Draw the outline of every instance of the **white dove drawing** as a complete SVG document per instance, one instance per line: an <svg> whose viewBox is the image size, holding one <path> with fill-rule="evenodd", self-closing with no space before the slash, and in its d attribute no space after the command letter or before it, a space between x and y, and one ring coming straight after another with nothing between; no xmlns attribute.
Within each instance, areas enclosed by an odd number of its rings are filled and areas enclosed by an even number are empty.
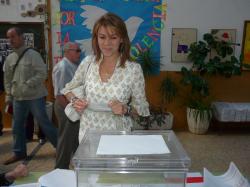
<svg viewBox="0 0 250 187"><path fill-rule="evenodd" d="M83 10L83 12L79 15L84 18L82 25L86 26L90 31L92 34L92 31L94 24L100 17L106 13L107 13L107 11L99 7L90 5L82 5L81 7ZM134 39L139 27L144 20L142 18L134 16L130 16L125 22L127 28L130 41L132 42L133 40ZM79 43L81 49L83 53L84 51L85 56L92 54L91 38L86 38L88 39L76 40L75 41L75 42Z"/></svg>

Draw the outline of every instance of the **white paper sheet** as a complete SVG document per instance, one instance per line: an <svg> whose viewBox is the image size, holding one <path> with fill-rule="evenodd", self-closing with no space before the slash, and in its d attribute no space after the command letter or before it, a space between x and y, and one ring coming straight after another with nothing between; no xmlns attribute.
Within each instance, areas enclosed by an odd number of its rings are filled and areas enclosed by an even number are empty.
<svg viewBox="0 0 250 187"><path fill-rule="evenodd" d="M170 153L170 151L161 135L102 135L100 139L100 140L96 154L99 155L132 155L151 154L165 154Z"/></svg>
<svg viewBox="0 0 250 187"><path fill-rule="evenodd" d="M75 172L71 170L60 169L56 169L40 177L38 181L40 186L55 187L76 187L76 179Z"/></svg>
<svg viewBox="0 0 250 187"><path fill-rule="evenodd" d="M204 186L209 187L246 187L250 187L249 183L248 182L241 173L233 162L231 162L229 168L224 174L219 176L215 176L205 168L204 169Z"/></svg>
<svg viewBox="0 0 250 187"><path fill-rule="evenodd" d="M107 103L98 103L90 102L88 105L87 109L94 111L101 112L110 112L112 111L110 107L109 108Z"/></svg>

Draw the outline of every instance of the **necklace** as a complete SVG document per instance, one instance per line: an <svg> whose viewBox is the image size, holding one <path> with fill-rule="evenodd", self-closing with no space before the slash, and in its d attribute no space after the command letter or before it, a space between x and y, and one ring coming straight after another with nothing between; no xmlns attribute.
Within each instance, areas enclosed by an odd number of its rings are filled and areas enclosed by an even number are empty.
<svg viewBox="0 0 250 187"><path fill-rule="evenodd" d="M104 80L105 82L112 77L114 69L113 71L109 71L102 66L101 67L99 71L100 71L100 76L103 82Z"/></svg>
<svg viewBox="0 0 250 187"><path fill-rule="evenodd" d="M111 78L115 70L116 64L117 63L110 63L110 61L105 63L104 62L103 60L100 65L99 73L102 80L102 81L107 82L109 78L110 79Z"/></svg>
<svg viewBox="0 0 250 187"><path fill-rule="evenodd" d="M102 76L109 78L111 77L111 74L109 73L102 72L102 74L101 72Z"/></svg>

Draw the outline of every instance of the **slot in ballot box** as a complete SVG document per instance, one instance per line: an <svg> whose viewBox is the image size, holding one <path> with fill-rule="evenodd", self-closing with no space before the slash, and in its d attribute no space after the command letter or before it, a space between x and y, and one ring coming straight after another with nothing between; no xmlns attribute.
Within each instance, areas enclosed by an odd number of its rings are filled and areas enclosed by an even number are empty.
<svg viewBox="0 0 250 187"><path fill-rule="evenodd" d="M74 169L75 169L78 187L89 187L93 186L104 187L110 186L119 187L165 187L172 186L181 187L185 186L185 178L191 163L190 159L175 135L173 131L134 131L130 132L120 131L87 131L78 148L73 158Z"/></svg>

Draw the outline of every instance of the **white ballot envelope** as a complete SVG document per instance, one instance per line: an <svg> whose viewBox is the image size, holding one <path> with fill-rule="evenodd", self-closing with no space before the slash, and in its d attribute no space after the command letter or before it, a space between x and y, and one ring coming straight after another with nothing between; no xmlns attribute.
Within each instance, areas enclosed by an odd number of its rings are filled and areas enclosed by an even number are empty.
<svg viewBox="0 0 250 187"><path fill-rule="evenodd" d="M248 182L241 173L233 162L231 162L229 168L224 174L219 176L215 176L205 168L204 169L204 186L207 187L250 187L249 183Z"/></svg>
<svg viewBox="0 0 250 187"><path fill-rule="evenodd" d="M39 185L39 187L45 186L50 187L76 187L76 179L75 172L72 170L58 169L56 169L42 176L38 179Z"/></svg>

